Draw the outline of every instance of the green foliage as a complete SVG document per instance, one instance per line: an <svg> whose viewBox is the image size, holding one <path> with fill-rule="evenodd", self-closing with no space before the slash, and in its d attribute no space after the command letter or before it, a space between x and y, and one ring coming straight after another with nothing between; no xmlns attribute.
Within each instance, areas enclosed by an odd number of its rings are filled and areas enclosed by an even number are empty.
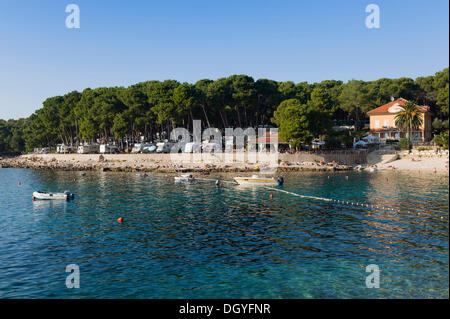
<svg viewBox="0 0 450 319"><path fill-rule="evenodd" d="M393 145L399 142L398 140L392 139L387 139L386 142L386 144Z"/></svg>
<svg viewBox="0 0 450 319"><path fill-rule="evenodd" d="M436 104L441 108L441 112L446 115L450 114L449 113L449 83L446 83L446 86L442 88L439 89L437 98L437 102Z"/></svg>
<svg viewBox="0 0 450 319"><path fill-rule="evenodd" d="M246 75L234 75L215 80L203 79L194 84L180 83L174 80L141 82L126 88L120 87L87 88L81 92L73 91L61 96L50 97L44 101L42 106L27 119L0 121L0 154L27 152L36 147L53 146L59 143L72 144L88 141L114 139L119 142L125 137L129 140L136 140L143 134L147 140L155 139L157 134L168 133L173 127L180 126L190 129L193 119L201 119L204 126L222 129L226 127L245 127L272 124L271 119L284 124L284 133L298 145L327 134L331 126L330 118L339 122L353 122L358 130L367 116L367 111L390 101L391 96L402 97L422 105L430 105L434 118L433 127L436 134L448 130L449 69L447 68L433 75L414 79L407 78L391 79L384 78L368 82L353 80L346 83L330 80L310 84L306 82L295 83L291 81L279 82L267 79L256 79ZM355 136L346 134L335 136L350 147ZM330 143L338 144L329 134ZM290 120L295 127L287 127Z"/></svg>
<svg viewBox="0 0 450 319"><path fill-rule="evenodd" d="M342 148L342 142L343 144L342 137L338 136L331 136L326 139L325 147L328 148L336 149L337 148ZM344 144L345 146L345 143Z"/></svg>
<svg viewBox="0 0 450 319"><path fill-rule="evenodd" d="M432 123L432 125L433 129L437 132L446 131L449 129L449 121L448 119L444 120L437 118L435 118Z"/></svg>
<svg viewBox="0 0 450 319"><path fill-rule="evenodd" d="M398 146L399 148L403 150L409 150L409 140L405 138L403 138L399 141Z"/></svg>
<svg viewBox="0 0 450 319"><path fill-rule="evenodd" d="M449 147L449 133L447 132L443 132L438 135L435 135L433 139L433 142L444 149L448 149Z"/></svg>
<svg viewBox="0 0 450 319"><path fill-rule="evenodd" d="M411 136L410 132L417 129L421 126L423 122L422 117L419 108L414 102L408 101L402 108L404 109L395 116L395 125L400 128L406 130L407 134L407 139L410 146L411 143Z"/></svg>
<svg viewBox="0 0 450 319"><path fill-rule="evenodd" d="M341 93L339 96L340 108L349 114L349 116L353 115L353 119L355 123L356 130L360 129L360 121L361 117L369 111L372 105L369 100L369 96L367 87L363 81L352 80L347 83L343 88Z"/></svg>
<svg viewBox="0 0 450 319"><path fill-rule="evenodd" d="M298 148L303 144L310 144L313 138L327 133L331 126L331 122L329 114L309 105L303 104L297 99L291 99L281 102L274 114L272 122L278 126L280 137L282 139L290 142L292 147Z"/></svg>
<svg viewBox="0 0 450 319"><path fill-rule="evenodd" d="M24 119L20 119L16 121L12 120L5 121L0 119L0 154L8 154L12 155L19 154L24 150L25 146L24 133L23 133L25 129L28 124L28 120Z"/></svg>

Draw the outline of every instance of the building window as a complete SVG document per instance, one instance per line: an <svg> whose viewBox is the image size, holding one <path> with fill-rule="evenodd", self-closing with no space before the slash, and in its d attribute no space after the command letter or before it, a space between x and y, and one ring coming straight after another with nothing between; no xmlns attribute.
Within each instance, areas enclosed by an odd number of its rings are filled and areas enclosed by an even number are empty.
<svg viewBox="0 0 450 319"><path fill-rule="evenodd" d="M380 121L379 120L375 120L375 128L379 128L380 126Z"/></svg>
<svg viewBox="0 0 450 319"><path fill-rule="evenodd" d="M384 120L384 127L389 127L389 120Z"/></svg>

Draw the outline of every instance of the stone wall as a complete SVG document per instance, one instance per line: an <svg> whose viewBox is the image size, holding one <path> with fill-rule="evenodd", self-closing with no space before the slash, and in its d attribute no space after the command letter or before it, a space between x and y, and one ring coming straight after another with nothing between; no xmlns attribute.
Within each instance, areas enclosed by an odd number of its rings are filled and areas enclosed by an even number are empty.
<svg viewBox="0 0 450 319"><path fill-rule="evenodd" d="M283 161L294 163L299 162L318 162L322 161L327 162L333 162L333 161L349 165L358 164L363 164L367 163L367 156L368 152L365 150L337 150L335 151L327 151L297 152L293 154L288 153L284 153L280 154L279 158Z"/></svg>

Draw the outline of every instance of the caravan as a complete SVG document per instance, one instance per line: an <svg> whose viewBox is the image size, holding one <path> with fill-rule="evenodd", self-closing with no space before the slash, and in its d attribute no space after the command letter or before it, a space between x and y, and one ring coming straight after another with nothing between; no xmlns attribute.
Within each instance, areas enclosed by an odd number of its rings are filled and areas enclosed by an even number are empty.
<svg viewBox="0 0 450 319"><path fill-rule="evenodd" d="M72 153L73 149L73 148L74 147L63 144L59 144L58 146L57 144L56 152L59 153L64 153L62 154L68 153Z"/></svg>
<svg viewBox="0 0 450 319"><path fill-rule="evenodd" d="M94 154L99 152L99 145L97 144L93 144L91 145L80 145L78 148L77 153L82 154L90 154L94 153Z"/></svg>
<svg viewBox="0 0 450 319"><path fill-rule="evenodd" d="M111 145L102 144L99 149L101 154L116 154L120 153L120 152L117 146Z"/></svg>

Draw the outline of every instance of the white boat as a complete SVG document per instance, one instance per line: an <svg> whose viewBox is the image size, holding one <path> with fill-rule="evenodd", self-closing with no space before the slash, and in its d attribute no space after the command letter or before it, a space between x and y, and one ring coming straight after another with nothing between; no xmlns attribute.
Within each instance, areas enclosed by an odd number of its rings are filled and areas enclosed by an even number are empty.
<svg viewBox="0 0 450 319"><path fill-rule="evenodd" d="M182 174L173 178L175 179L173 180L178 181L193 181L196 179L191 175L193 174Z"/></svg>
<svg viewBox="0 0 450 319"><path fill-rule="evenodd" d="M234 177L234 180L240 185L261 185L265 186L272 185L276 186L277 185L282 185L284 181L283 177L278 177L277 179L273 178L260 177L259 175L253 175L249 177Z"/></svg>
<svg viewBox="0 0 450 319"><path fill-rule="evenodd" d="M70 191L66 191L62 193L54 193L38 191L34 191L36 192L33 192L33 200L54 200L63 199L65 200L74 198L74 194L69 192Z"/></svg>

